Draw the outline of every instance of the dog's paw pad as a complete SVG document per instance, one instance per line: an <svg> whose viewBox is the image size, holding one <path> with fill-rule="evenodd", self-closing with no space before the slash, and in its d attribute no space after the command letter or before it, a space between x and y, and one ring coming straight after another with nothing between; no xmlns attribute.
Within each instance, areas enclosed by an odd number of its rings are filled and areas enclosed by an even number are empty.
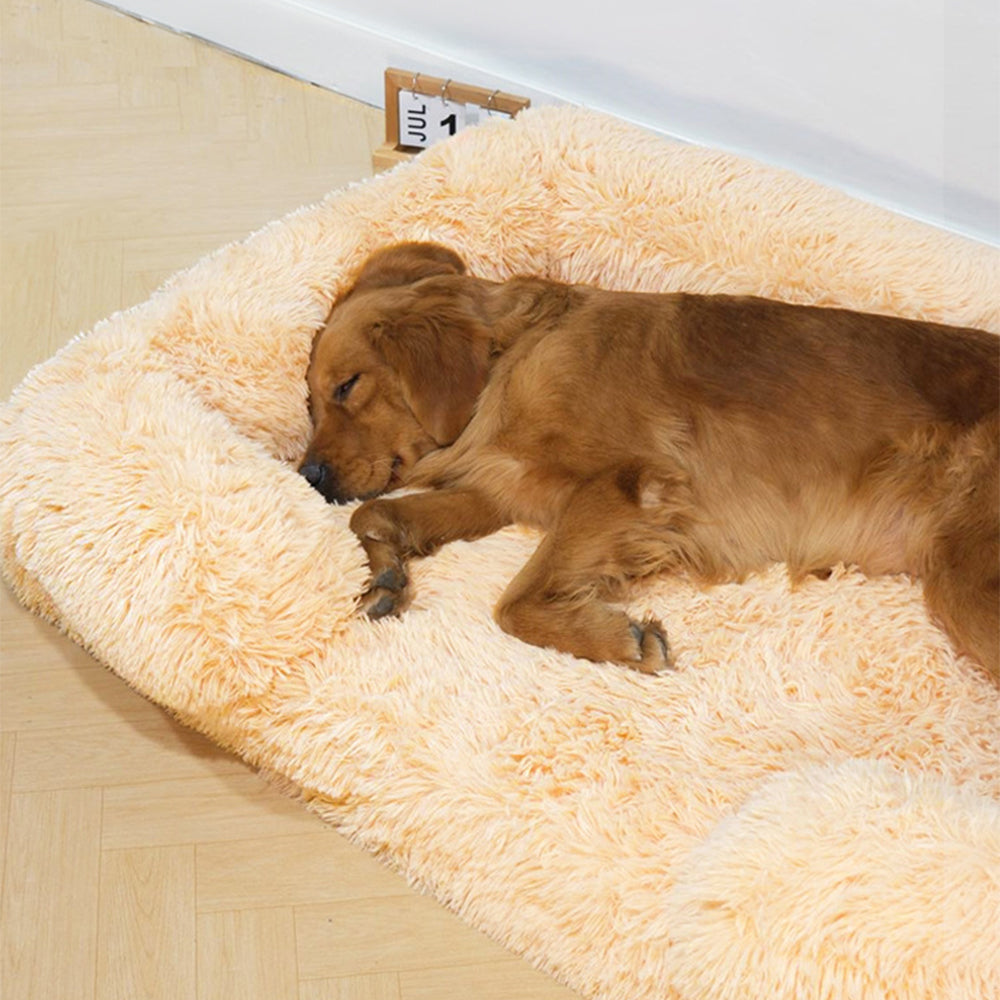
<svg viewBox="0 0 1000 1000"><path fill-rule="evenodd" d="M654 620L647 620L641 623L631 621L630 628L638 648L638 655L632 666L643 673L657 674L662 671L674 669L673 663L665 633L661 625Z"/></svg>

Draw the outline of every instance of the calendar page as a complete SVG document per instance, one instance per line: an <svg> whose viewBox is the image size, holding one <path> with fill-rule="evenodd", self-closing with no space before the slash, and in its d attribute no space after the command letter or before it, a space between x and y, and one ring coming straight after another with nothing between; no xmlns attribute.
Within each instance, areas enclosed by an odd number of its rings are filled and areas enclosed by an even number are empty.
<svg viewBox="0 0 1000 1000"><path fill-rule="evenodd" d="M450 99L446 93L441 95L426 95L402 88L398 93L399 127L399 143L404 146L424 148L453 135L461 129L476 124L490 116L509 118L514 117L508 113Z"/></svg>

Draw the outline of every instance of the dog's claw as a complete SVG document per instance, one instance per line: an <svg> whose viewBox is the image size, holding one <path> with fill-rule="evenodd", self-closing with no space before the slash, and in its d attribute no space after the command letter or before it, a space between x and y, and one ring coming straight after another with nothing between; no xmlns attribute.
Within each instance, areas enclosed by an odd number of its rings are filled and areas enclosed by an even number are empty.
<svg viewBox="0 0 1000 1000"><path fill-rule="evenodd" d="M630 629L638 647L638 656L636 661L631 665L640 672L650 674L657 674L662 671L674 669L666 637L661 625L654 620L647 620L641 623L631 621Z"/></svg>

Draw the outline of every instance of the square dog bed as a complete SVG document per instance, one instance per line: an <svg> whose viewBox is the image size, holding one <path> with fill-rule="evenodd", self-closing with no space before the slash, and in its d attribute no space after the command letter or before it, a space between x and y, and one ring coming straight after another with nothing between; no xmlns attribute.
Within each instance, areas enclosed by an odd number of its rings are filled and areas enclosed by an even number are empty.
<svg viewBox="0 0 1000 1000"><path fill-rule="evenodd" d="M607 998L841 997L976 998L1000 996L1000 694L927 618L918 585L904 577L867 579L848 566L793 587L780 565L739 584L700 590L679 577L636 588L631 605L665 621L680 670L652 678L524 645L498 631L490 608L538 538L516 527L474 543L456 543L414 566L416 601L402 619L373 623L354 613L367 576L362 551L347 527L351 509L328 506L295 471L309 434L304 375L313 334L368 252L399 239L433 239L456 248L475 273L496 279L522 272L622 289L745 293L1000 329L1000 254L744 158L664 141L594 112L545 108L468 131L379 178L338 192L201 261L140 306L109 318L30 373L1 413L0 519L4 576L24 604L61 627L134 688L295 791L307 804L477 926L587 996Z"/></svg>

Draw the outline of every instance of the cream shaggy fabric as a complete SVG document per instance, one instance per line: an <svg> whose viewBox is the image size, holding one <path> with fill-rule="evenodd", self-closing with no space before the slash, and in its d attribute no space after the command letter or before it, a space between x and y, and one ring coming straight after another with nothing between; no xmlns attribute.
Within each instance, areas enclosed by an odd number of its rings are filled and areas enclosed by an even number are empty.
<svg viewBox="0 0 1000 1000"><path fill-rule="evenodd" d="M415 567L416 603L401 620L372 623L353 614L366 569L343 508L329 507L294 471L308 436L304 374L312 335L353 271L376 246L399 239L432 238L456 247L477 274L499 278L523 271L619 288L745 292L1000 329L1000 254L745 159L663 141L605 117L578 110L542 109L464 133L389 174L333 194L179 274L145 304L103 322L29 375L2 412L2 533L4 574L25 605L61 626L136 689L298 792L313 808L485 931L590 998L986 998L1000 995L1000 695L927 619L918 586L904 578L867 579L846 567L793 588L779 565L745 583L700 591L681 578L635 589L633 607L665 620L681 669L653 679L520 644L493 625L490 608L537 540L516 527L475 543L457 543Z"/></svg>

